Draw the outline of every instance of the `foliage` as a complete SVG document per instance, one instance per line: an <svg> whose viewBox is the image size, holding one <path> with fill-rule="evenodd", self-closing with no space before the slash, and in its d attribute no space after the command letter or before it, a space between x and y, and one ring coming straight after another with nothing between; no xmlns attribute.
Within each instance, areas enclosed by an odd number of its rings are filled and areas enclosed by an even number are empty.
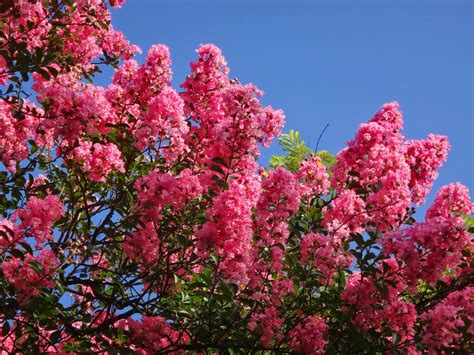
<svg viewBox="0 0 474 355"><path fill-rule="evenodd" d="M298 131L290 130L289 134L282 134L278 139L280 145L283 151L287 155L272 155L269 162L271 167L274 168L281 166L293 172L297 172L302 162L314 155L321 158L322 162L330 174L330 168L336 163L336 159L330 152L325 150L314 152L311 148L307 147L300 137L300 133Z"/></svg>
<svg viewBox="0 0 474 355"><path fill-rule="evenodd" d="M103 1L12 1L0 6L0 197L0 348L3 353L82 352L119 353L380 353L467 352L472 337L472 237L467 230L472 227L472 204L466 187L456 183L440 189L423 222L415 221L415 208L423 203L450 148L445 136L430 135L427 139L406 141L400 132L403 122L397 102L385 104L368 122L361 125L352 141L335 157L326 151L312 152L294 130L278 138L285 155L272 157L268 170L258 166L259 147L279 136L284 122L283 111L260 105L261 92L254 86L229 79L227 63L217 46L202 44L179 93L171 87L171 61L167 46L153 45L142 65L131 58L138 49L111 27L109 9ZM102 64L116 66L111 84L106 88L93 85L93 77ZM114 0L109 5L120 6L123 1Z"/></svg>

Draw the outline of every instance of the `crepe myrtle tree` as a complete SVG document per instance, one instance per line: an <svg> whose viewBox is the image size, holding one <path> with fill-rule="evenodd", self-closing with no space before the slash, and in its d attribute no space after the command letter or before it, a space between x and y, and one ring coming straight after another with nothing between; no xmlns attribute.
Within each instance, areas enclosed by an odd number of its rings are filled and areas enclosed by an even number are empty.
<svg viewBox="0 0 474 355"><path fill-rule="evenodd" d="M1 354L50 352L73 353L297 353L467 353L473 332L472 241L472 206L467 188L457 183L441 187L423 222L415 220L415 208L423 203L450 148L446 137L434 135L422 140L405 140L401 132L403 122L398 102L387 103L366 123L361 124L354 137L336 156L324 151L314 152L305 145L296 132L280 135L284 120L283 111L260 105L261 91L252 85L229 79L227 63L218 47L202 44L179 91L171 87L170 55L166 45L152 46L141 65L131 57L140 49L130 44L110 23L110 6L119 7L123 1L84 0L80 1L10 0L0 5L0 339ZM259 149L278 136L285 155L272 157L269 169L258 166ZM108 88L93 85L94 75L105 65L115 66L115 72Z"/></svg>

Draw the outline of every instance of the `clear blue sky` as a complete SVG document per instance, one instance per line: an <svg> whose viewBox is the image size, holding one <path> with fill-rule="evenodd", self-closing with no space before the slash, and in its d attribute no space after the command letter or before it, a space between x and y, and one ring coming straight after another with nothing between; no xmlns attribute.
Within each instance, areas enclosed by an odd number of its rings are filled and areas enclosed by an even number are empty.
<svg viewBox="0 0 474 355"><path fill-rule="evenodd" d="M286 114L286 131L292 129L299 130L306 142L314 146L321 131L326 124L330 124L320 143L320 148L336 153L351 139L360 123L370 119L383 103L398 99L404 114L405 126L404 133L407 138L424 138L431 132L448 136L452 147L447 163L440 171L440 177L434 187L435 192L442 184L459 181L470 187L472 197L474 189L473 144L473 2L452 0L440 1L415 0L411 1L257 1L229 1L129 0L121 10L113 12L113 24L145 52L152 44L161 43L168 45L172 54L175 88L181 83L189 71L189 61L196 58L195 50L200 43L214 43L222 49L231 69L230 77L236 77L243 83L252 82L266 93L262 102L284 110ZM269 155L280 152L276 143L262 153L261 163L266 165Z"/></svg>

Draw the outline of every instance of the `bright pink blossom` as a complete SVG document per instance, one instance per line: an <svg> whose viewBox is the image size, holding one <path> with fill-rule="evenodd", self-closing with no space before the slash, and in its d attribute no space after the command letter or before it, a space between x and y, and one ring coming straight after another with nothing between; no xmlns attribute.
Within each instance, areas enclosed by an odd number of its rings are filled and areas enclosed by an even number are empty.
<svg viewBox="0 0 474 355"><path fill-rule="evenodd" d="M198 177L192 173L190 169L184 169L178 177L174 177L169 173L162 173L158 171L154 171L138 179L134 186L138 192L138 199L141 207L149 217L159 219L161 211L167 206L171 207L175 210L179 210L189 201L197 197L201 194L202 190Z"/></svg>
<svg viewBox="0 0 474 355"><path fill-rule="evenodd" d="M296 350L304 354L324 354L324 349L327 342L324 338L325 334L328 330L328 327L320 316L311 316L296 324L298 325L289 332L289 343L292 349Z"/></svg>
<svg viewBox="0 0 474 355"><path fill-rule="evenodd" d="M39 130L45 134L54 138L59 137L63 138L62 146L72 145L83 133L94 134L98 132L105 133L111 129L107 125L116 123L117 119L115 112L106 98L104 88L80 82L73 74L66 74L58 76L56 79L47 81L36 73L34 76L36 83L32 86L38 95L38 101L42 103L46 108L46 116L39 126Z"/></svg>
<svg viewBox="0 0 474 355"><path fill-rule="evenodd" d="M446 160L450 146L448 142L447 137L430 134L426 140L417 140L407 141L404 145L406 152L406 160L410 167L411 171L411 178L409 186L412 192L412 201L419 205L424 202L426 196L430 191L433 183L438 175L437 170Z"/></svg>
<svg viewBox="0 0 474 355"><path fill-rule="evenodd" d="M326 170L326 168L323 164L321 158L317 156L314 156L308 159L307 159L302 162L297 175L306 189L305 194L311 195L311 196L323 194L327 194L330 184L329 179L329 175Z"/></svg>
<svg viewBox="0 0 474 355"><path fill-rule="evenodd" d="M10 220L5 219L0 221L0 253L2 254L7 251L9 247L14 247L18 241L19 241L24 237L19 232L17 226L13 224Z"/></svg>
<svg viewBox="0 0 474 355"><path fill-rule="evenodd" d="M186 344L189 340L187 332L174 330L169 323L165 321L165 319L159 316L144 316L141 321L129 320L130 333L134 342L138 348L147 352L155 352L161 350L171 349L175 346Z"/></svg>
<svg viewBox="0 0 474 355"><path fill-rule="evenodd" d="M360 233L363 229L363 225L367 220L367 215L364 200L360 197L352 190L342 190L338 196L332 201L329 208L325 207L323 209L323 220L322 224L326 227L331 236L334 238L336 243L339 243L348 237L350 233Z"/></svg>
<svg viewBox="0 0 474 355"><path fill-rule="evenodd" d="M387 328L392 332L396 332L400 337L400 343L412 341L414 334L414 327L417 315L414 304L405 301L398 296L405 288L403 281L398 274L399 267L396 261L392 259L384 259L380 272L381 282L370 276L363 277L360 272L355 272L348 278L345 290L341 293L341 299L347 303L347 309L354 312L353 322L360 331L364 332L370 329L374 329L382 334L386 333Z"/></svg>
<svg viewBox="0 0 474 355"><path fill-rule="evenodd" d="M19 227L22 232L30 236L33 236L39 244L52 239L53 237L51 229L55 220L64 215L63 205L58 196L49 194L44 199L40 199L34 196L30 197L27 201L25 207L17 210L16 214L21 220Z"/></svg>
<svg viewBox="0 0 474 355"><path fill-rule="evenodd" d="M362 196L366 202L368 217L372 223L382 230L386 230L401 221L406 213L406 208L410 206L411 200L409 185L411 170L405 159L405 150L402 145L403 135L399 132L403 124L402 116L397 102L383 105L381 110L367 123L361 125L354 140L348 142L348 147L342 150L337 156L337 164L333 167L334 177L331 184L339 190L346 188L352 189Z"/></svg>
<svg viewBox="0 0 474 355"><path fill-rule="evenodd" d="M284 338L281 328L285 320L279 316L276 306L270 306L262 313L254 313L251 320L248 324L248 328L252 331L259 332L257 333L261 334L260 339L261 344L265 347L270 347L273 342L279 343Z"/></svg>
<svg viewBox="0 0 474 355"><path fill-rule="evenodd" d="M469 191L466 187L459 183L453 183L442 187L437 194L435 200L426 212L426 220L447 219L451 219L457 217L462 217L471 214L473 211L473 205L470 199Z"/></svg>
<svg viewBox="0 0 474 355"><path fill-rule="evenodd" d="M331 278L337 271L349 267L353 258L350 254L342 249L334 240L331 236L313 233L309 233L302 238L301 245L301 263L311 265L319 271L323 276L323 282L331 282Z"/></svg>
<svg viewBox="0 0 474 355"><path fill-rule="evenodd" d="M39 121L40 120L32 115L23 113L26 110L27 106L23 107L22 111L24 118L19 119L12 116L14 105L6 102L5 100L0 100L0 161L4 163L8 170L12 172L16 171L16 163L20 162L28 156L29 151L27 143L27 139L33 136L34 132Z"/></svg>
<svg viewBox="0 0 474 355"><path fill-rule="evenodd" d="M165 155L168 160L173 160L188 150L185 140L185 136L189 129L188 123L184 114L184 101L171 86L172 71L170 67L171 63L169 49L163 45L156 45L150 48L144 64L140 65L134 60L128 60L115 72L113 83L105 94L117 111L130 115L135 119L125 122L136 139L135 145L140 151L148 148L155 149Z"/></svg>
<svg viewBox="0 0 474 355"><path fill-rule="evenodd" d="M196 231L195 235L198 242L197 246L203 256L209 255L210 251L214 250L223 261L218 265L224 273L226 278L233 280L246 281L247 277L247 270L251 260L250 255L250 248L253 235L252 210L255 208L260 190L260 183L254 178L249 177L245 178L235 179L230 181L228 190L222 192L213 199L212 207L207 210L205 215L208 221L201 228Z"/></svg>
<svg viewBox="0 0 474 355"><path fill-rule="evenodd" d="M423 328L423 341L430 349L434 350L443 347L449 348L450 350L459 349L457 342L462 336L458 329L465 327L466 323L470 325L467 331L472 334L474 330L474 287L470 286L463 290L454 292L450 294L443 300L425 313L421 317L425 324Z"/></svg>
<svg viewBox="0 0 474 355"><path fill-rule="evenodd" d="M450 184L440 189L433 204L429 207L426 216L426 222L415 224L408 228L386 233L382 239L385 254L393 254L399 262L404 264L403 274L410 285L414 288L420 278L430 283L440 279L448 267L454 270L464 259L462 252L472 247L472 243L466 230L464 220L458 216L470 213L472 206L467 188L460 184Z"/></svg>
<svg viewBox="0 0 474 355"><path fill-rule="evenodd" d="M161 241L157 233L158 233L153 222L148 222L143 229L133 233L125 239L123 246L125 253L133 260L149 265L153 264L159 261L159 256L158 251Z"/></svg>
<svg viewBox="0 0 474 355"><path fill-rule="evenodd" d="M403 263L405 266L401 273L410 285L416 286L419 278L431 283L441 278L448 267L454 269L460 264L463 259L462 253L470 244L469 237L462 220L453 220L449 221L428 221L424 223L417 223L409 228L388 233L383 238L384 253L393 254L399 262Z"/></svg>
<svg viewBox="0 0 474 355"><path fill-rule="evenodd" d="M124 172L125 170L120 151L116 145L112 143L103 144L99 143L94 143L80 139L78 146L72 150L70 157L80 164L82 170L87 173L89 179L100 182L104 182L109 174L114 171L117 172Z"/></svg>
<svg viewBox="0 0 474 355"><path fill-rule="evenodd" d="M229 80L228 75L229 70L220 50L212 45L202 45L198 50L199 60L191 63L191 73L182 85L185 90L181 95L185 102L184 113L192 117L193 124L186 138L187 145L192 148L195 161L208 170L206 175L210 177L215 174L212 168L217 160L226 161L226 166L222 166L225 175L236 175L241 176L252 174L256 169L255 164L250 164L259 154L258 143L268 147L272 138L279 134L284 118L283 111L261 106L259 99L263 93L252 84L242 85L236 80ZM209 177L206 182L212 187L212 181Z"/></svg>
<svg viewBox="0 0 474 355"><path fill-rule="evenodd" d="M281 167L278 168L263 174L262 191L259 197L255 214L255 222L254 230L258 237L252 249L252 256L254 260L252 264L251 275L251 286L254 288L259 288L266 273L271 269L279 273L283 270L283 252L285 248L289 234L288 229L288 219L299 209L302 194L305 190L299 183L297 176L291 172ZM269 258L261 256L269 251L270 253Z"/></svg>
<svg viewBox="0 0 474 355"><path fill-rule="evenodd" d="M257 223L262 226L271 221L277 219L286 219L296 212L299 207L301 195L303 191L298 182L297 177L291 172L281 167L269 171L268 176L263 179L262 186L263 192L258 202L256 215Z"/></svg>
<svg viewBox="0 0 474 355"><path fill-rule="evenodd" d="M29 255L28 254L24 260L14 257L7 261L4 261L1 265L2 271L9 283L13 285L17 291L17 299L21 302L25 302L30 298L38 295L41 288L51 288L55 286L55 284L52 279L54 275L58 262L56 257L52 251L45 249L44 248L38 256Z"/></svg>

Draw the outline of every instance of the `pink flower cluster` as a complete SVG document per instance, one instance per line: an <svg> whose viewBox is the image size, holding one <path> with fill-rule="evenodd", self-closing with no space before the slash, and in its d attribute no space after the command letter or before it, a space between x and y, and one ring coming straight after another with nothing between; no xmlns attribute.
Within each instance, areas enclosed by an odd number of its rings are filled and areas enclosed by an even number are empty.
<svg viewBox="0 0 474 355"><path fill-rule="evenodd" d="M302 162L297 175L305 189L304 195L315 196L322 194L327 194L330 185L329 178L326 168L323 164L321 158L317 156L314 156L308 159L307 159Z"/></svg>
<svg viewBox="0 0 474 355"><path fill-rule="evenodd" d="M10 247L14 247L18 241L19 241L24 237L19 232L17 226L13 224L10 220L5 219L0 221L0 253L2 254L6 252Z"/></svg>
<svg viewBox="0 0 474 355"><path fill-rule="evenodd" d="M41 120L39 126L40 140L43 135L45 140L50 142L54 138L62 138L62 147L72 146L79 137L84 134L105 133L110 129L106 125L115 123L117 120L115 113L105 96L105 89L101 87L97 87L91 84L87 84L80 82L76 76L72 74L64 74L53 80L46 80L37 74L34 74L35 82L33 86L38 95L38 101L42 103L47 109L45 118Z"/></svg>
<svg viewBox="0 0 474 355"><path fill-rule="evenodd" d="M342 270L349 267L353 259L352 255L340 247L331 236L313 233L309 233L302 238L301 245L301 263L310 265L317 269L322 275L322 282L332 284L331 280L333 276L338 270Z"/></svg>
<svg viewBox="0 0 474 355"><path fill-rule="evenodd" d="M328 327L320 316L310 316L299 323L298 323L296 327L291 330L289 334L290 339L289 343L292 349L296 350L304 354L324 354L324 349L327 343L324 338L325 334L328 330Z"/></svg>
<svg viewBox="0 0 474 355"><path fill-rule="evenodd" d="M229 189L222 192L213 199L212 205L205 214L208 221L194 233L198 243L197 246L202 256L208 255L213 249L222 260L219 266L224 273L226 278L232 280L247 281L247 270L251 261L250 254L250 250L253 233L252 211L256 206L260 188L260 184L255 177L232 179L229 184Z"/></svg>
<svg viewBox="0 0 474 355"><path fill-rule="evenodd" d="M248 328L252 331L259 332L257 333L261 334L260 341L263 347L270 347L273 342L280 343L284 338L282 331L282 326L284 323L284 319L278 315L277 307L273 306L269 306L263 313L254 313L251 320L248 324Z"/></svg>
<svg viewBox="0 0 474 355"><path fill-rule="evenodd" d="M45 249L44 248L38 256L29 255L23 260L19 258L13 257L10 260L2 262L1 267L2 271L9 283L15 287L17 292L17 298L20 303L25 302L30 298L38 295L41 288L51 288L55 286L54 280L52 281L58 262L56 256L52 251Z"/></svg>
<svg viewBox="0 0 474 355"><path fill-rule="evenodd" d="M38 244L41 244L52 239L53 235L51 230L54 221L64 215L63 205L58 196L56 195L48 194L44 199L40 199L34 196L30 197L27 201L25 207L17 210L15 215L20 218L21 222L19 226L21 233L29 236L33 236Z"/></svg>
<svg viewBox="0 0 474 355"><path fill-rule="evenodd" d="M262 227L266 225L273 220L285 220L298 210L300 203L300 199L303 192L298 182L297 176L284 168L280 167L268 172L267 176L263 179L262 186L262 193L258 202L256 216L257 224Z"/></svg>
<svg viewBox="0 0 474 355"><path fill-rule="evenodd" d="M389 230L391 226L399 224L405 216L407 208L413 203L421 204L428 193L437 174L436 170L440 167L445 160L449 146L446 137L431 135L425 140L403 142L403 135L399 132L403 125L402 116L397 101L383 105L381 110L367 123L361 125L354 140L350 141L347 148L343 149L337 156L337 164L333 167L334 177L331 184L339 193L345 189L350 189L356 192L365 202L366 216L366 222L370 222L381 230Z"/></svg>
<svg viewBox="0 0 474 355"><path fill-rule="evenodd" d="M252 264L248 271L250 276L248 285L253 291L253 298L265 303L265 308L261 311L255 313L248 324L248 328L259 333L262 346L269 347L274 341L277 345L284 337L281 327L284 321L281 310L285 303L284 299L289 295L295 293L292 281L285 278L283 271L283 259L289 233L288 228L288 220L299 208L302 194L305 190L299 183L297 176L284 168L280 167L276 169L261 174L263 179L260 194L255 213L254 231L256 237L252 246ZM267 283L271 279L271 287L267 290ZM277 278L279 274L281 278Z"/></svg>
<svg viewBox="0 0 474 355"><path fill-rule="evenodd" d="M399 262L404 264L404 268L401 273L412 288L417 286L419 278L431 283L441 278L448 267L454 269L463 261L463 251L473 247L463 221L460 216L470 214L472 210L472 206L467 188L459 184L451 184L443 187L438 193L432 205L427 209L426 222L416 224L409 228L386 233L382 239L383 251L387 254L392 254Z"/></svg>
<svg viewBox="0 0 474 355"><path fill-rule="evenodd" d="M400 297L400 294L405 288L403 281L398 275L399 269L397 262L392 259L387 259L383 261L385 266L381 268L380 279L375 279L371 276L364 277L360 272L355 272L348 278L346 287L341 295L341 299L347 303L350 310L354 313L353 322L360 331L366 331L370 329L374 329L382 335L386 333L387 327L390 332L396 332L400 337L400 342L411 341L414 335L414 327L417 316L414 304L407 302ZM381 290L385 288L385 293Z"/></svg>
<svg viewBox="0 0 474 355"><path fill-rule="evenodd" d="M148 148L157 149L171 160L188 150L184 137L189 130L184 111L184 102L172 87L170 83L172 76L169 49L163 45L154 45L149 51L144 64L140 66L133 60L126 61L116 72L113 79L113 84L108 88L107 96L117 112L122 115L127 114L133 119L129 121L131 131L136 139L136 147L141 150Z"/></svg>
<svg viewBox="0 0 474 355"><path fill-rule="evenodd" d="M47 109L47 115L30 104L26 107L14 102L0 101L0 159L10 171L14 171L16 163L26 158L28 154L27 139L33 138L38 145L51 145L54 138L60 138L63 147L73 144L73 140L79 137L83 132L94 133L98 130L103 134L106 124L115 122L110 106L104 96L104 89L79 82L83 73L92 70L97 66L90 62L103 54L110 58L129 58L140 49L129 43L121 32L114 30L110 23L110 13L102 0L75 1L74 6L66 5L59 10L64 11L64 16L56 16L59 9L48 1L22 1L14 0L5 15L10 19L3 22L4 48L10 40L19 45L25 44L28 51L33 55L46 48L57 48L58 40L62 38L61 53L46 67L42 68L43 72L59 72L58 78L47 81L37 73L32 74L35 80L33 88L38 93L38 99ZM6 51L4 56L0 55L0 85L7 85L9 77L6 58L14 62L22 52ZM12 108L23 112L25 119L13 119ZM116 6L123 4L125 0L115 1Z"/></svg>
<svg viewBox="0 0 474 355"><path fill-rule="evenodd" d="M285 169L280 167L269 172L265 172L262 184L262 191L259 197L255 214L254 232L258 235L253 247L253 258L251 283L253 288L258 289L262 287L263 280L267 277L267 273L271 270L281 273L283 265L283 255L289 233L288 230L288 220L298 209L300 204L301 196L304 190L299 183L296 175ZM262 257L269 252L271 253L266 257Z"/></svg>
<svg viewBox="0 0 474 355"><path fill-rule="evenodd" d="M158 171L154 171L142 177L136 181L134 186L138 193L137 194L140 207L146 212L146 215L153 219L160 219L160 212L167 206L171 207L175 210L179 210L184 206L186 202L198 197L202 192L202 188L198 177L192 173L190 169L184 169L178 177L174 177L169 173L162 173Z"/></svg>
<svg viewBox="0 0 474 355"><path fill-rule="evenodd" d="M88 71L95 66L90 62L105 52L109 56L115 56L127 58L139 51L138 47L130 44L120 32L114 30L110 22L110 13L102 0L74 1L74 7L65 6L65 11L67 15L60 18L52 16L49 1L30 1L14 0L9 11L14 13L5 24L3 31L8 35L8 39L14 39L18 42L26 43L27 49L33 53L36 48L48 48L50 39L54 43L54 37L65 39L62 50L69 59L78 70L82 69ZM125 0L114 0L119 7ZM98 26L93 23L101 22L108 26ZM58 29L58 33L53 31ZM31 23L32 27L28 28Z"/></svg>
<svg viewBox="0 0 474 355"><path fill-rule="evenodd" d="M364 200L352 190L342 190L336 198L331 201L330 207L323 207L323 224L334 239L335 244L339 244L347 238L350 233L360 233L363 229L363 224L367 219L367 215Z"/></svg>
<svg viewBox="0 0 474 355"><path fill-rule="evenodd" d="M337 155L337 164L333 167L334 177L331 184L339 191L349 188L361 194L365 201L367 209L372 211L369 218L381 228L386 228L398 222L404 216L406 207L410 205L410 194L407 182L410 178L410 169L404 158L404 152L401 148L403 137L398 131L402 128L403 123L398 103L394 102L383 105L381 110L367 123L361 124L354 140L348 142L348 146Z"/></svg>
<svg viewBox="0 0 474 355"><path fill-rule="evenodd" d="M189 337L187 333L183 331L177 331L173 329L169 323L165 321L165 319L159 316L144 316L141 321L129 320L129 326L132 337L139 353L147 354L156 351L169 349L173 346L185 344L189 341Z"/></svg>
<svg viewBox="0 0 474 355"><path fill-rule="evenodd" d="M430 350L435 350L441 348L447 348L452 351L460 348L456 344L461 337L458 329L462 328L469 324L467 331L472 335L474 331L474 286L469 286L463 290L454 292L450 294L443 300L421 316L425 324L423 328L423 342L428 346ZM429 353L437 353L433 351Z"/></svg>
<svg viewBox="0 0 474 355"><path fill-rule="evenodd" d="M157 234L157 231L153 222L148 222L143 229L131 234L130 236L125 239L123 246L125 252L127 256L136 261L144 264L151 265L158 261L158 251L160 244L160 240Z"/></svg>
<svg viewBox="0 0 474 355"><path fill-rule="evenodd" d="M38 123L38 119L30 114L26 114L24 119L20 120L12 116L12 109L16 106L1 99L0 104L0 161L4 163L10 172L16 172L16 163L21 161L27 157L29 153L29 151L26 140L33 137Z"/></svg>
<svg viewBox="0 0 474 355"><path fill-rule="evenodd" d="M411 175L409 186L412 192L412 201L418 205L424 203L426 195L430 191L434 181L438 177L437 169L446 161L448 152L450 148L447 137L430 134L426 140L416 140L408 141L404 144L406 160L410 167Z"/></svg>
<svg viewBox="0 0 474 355"><path fill-rule="evenodd" d="M7 85L7 80L10 76L8 73L8 69L6 61L3 57L4 56L0 55L0 85Z"/></svg>
<svg viewBox="0 0 474 355"><path fill-rule="evenodd" d="M466 187L459 183L453 183L443 186L437 193L435 200L426 212L426 219L434 221L441 220L456 220L459 218L473 213L474 206L470 199L469 191Z"/></svg>
<svg viewBox="0 0 474 355"><path fill-rule="evenodd" d="M94 181L103 182L106 180L107 175L114 171L117 172L125 172L124 164L121 158L121 153L115 144L111 143L104 144L98 143L94 143L87 141L79 140L79 145L73 149L69 156L80 164L84 172L86 172L90 180Z"/></svg>
<svg viewBox="0 0 474 355"><path fill-rule="evenodd" d="M185 104L184 111L186 115L190 115L195 123L191 128L186 140L189 147L193 147L193 152L196 162L209 169L213 166L216 157L228 162L225 173L242 175L251 174L256 169L255 158L259 153L257 142L267 146L273 137L280 133L280 129L284 122L283 112L269 107L262 107L258 99L263 93L252 85L242 85L236 80L229 80L228 75L229 70L220 50L215 46L207 44L201 46L198 50L199 60L191 63L191 73L182 85L185 90L181 95ZM209 176L215 175L213 171L208 170Z"/></svg>

